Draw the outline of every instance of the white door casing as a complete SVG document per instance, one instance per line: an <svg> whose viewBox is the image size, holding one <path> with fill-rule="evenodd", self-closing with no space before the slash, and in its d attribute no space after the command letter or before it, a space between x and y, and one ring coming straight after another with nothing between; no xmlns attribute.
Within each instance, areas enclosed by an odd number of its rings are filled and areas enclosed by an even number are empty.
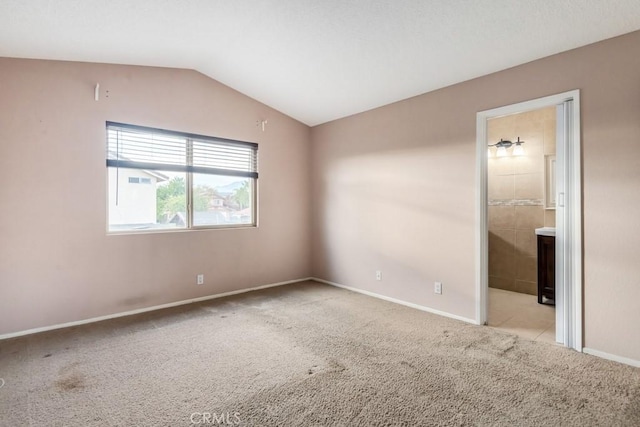
<svg viewBox="0 0 640 427"><path fill-rule="evenodd" d="M476 323L483 326L487 321L488 293L488 230L487 207L488 202L487 185L488 164L487 159L487 123L489 119L553 106L557 108L556 172L556 340L566 346L582 352L582 215L581 192L580 131L580 108L579 89L568 92L484 111L477 113L477 130L476 165L477 171L476 258Z"/></svg>

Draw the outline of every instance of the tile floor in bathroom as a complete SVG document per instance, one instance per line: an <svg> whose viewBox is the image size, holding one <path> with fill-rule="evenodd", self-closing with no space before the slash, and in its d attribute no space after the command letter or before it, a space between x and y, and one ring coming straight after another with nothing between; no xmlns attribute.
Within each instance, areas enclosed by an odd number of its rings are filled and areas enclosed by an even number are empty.
<svg viewBox="0 0 640 427"><path fill-rule="evenodd" d="M555 343L555 310L554 306L538 304L537 296L490 288L489 290L488 326L502 330L533 340Z"/></svg>

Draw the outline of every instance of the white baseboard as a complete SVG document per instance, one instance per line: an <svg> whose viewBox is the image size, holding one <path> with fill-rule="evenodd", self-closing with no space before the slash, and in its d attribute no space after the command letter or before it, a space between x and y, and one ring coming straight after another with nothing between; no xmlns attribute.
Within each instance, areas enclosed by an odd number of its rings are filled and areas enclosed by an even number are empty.
<svg viewBox="0 0 640 427"><path fill-rule="evenodd" d="M360 289L332 282L322 279L312 277L311 280L352 291L376 298L402 305L419 310L469 323L476 325L479 324L473 319L467 318L427 307L401 300Z"/></svg>
<svg viewBox="0 0 640 427"><path fill-rule="evenodd" d="M38 333L58 329L66 328L122 317L183 305L235 295L263 289L291 284L314 279L311 278L298 279L269 284L250 288L233 291L217 294L169 303L148 307L102 316L76 321L59 324L10 333L0 335L0 340Z"/></svg>
<svg viewBox="0 0 640 427"><path fill-rule="evenodd" d="M584 353L598 357L625 364L635 367L640 367L640 361L624 357L611 354L597 350L592 349L584 347L583 350Z"/></svg>

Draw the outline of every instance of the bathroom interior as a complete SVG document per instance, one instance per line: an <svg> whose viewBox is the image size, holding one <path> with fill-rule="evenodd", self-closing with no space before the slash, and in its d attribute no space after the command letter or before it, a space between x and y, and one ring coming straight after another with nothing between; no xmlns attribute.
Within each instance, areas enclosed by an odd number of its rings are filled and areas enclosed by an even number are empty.
<svg viewBox="0 0 640 427"><path fill-rule="evenodd" d="M491 119L488 123L488 190L489 294L488 325L530 339L555 343L555 227L556 223L555 194L556 107L542 109Z"/></svg>

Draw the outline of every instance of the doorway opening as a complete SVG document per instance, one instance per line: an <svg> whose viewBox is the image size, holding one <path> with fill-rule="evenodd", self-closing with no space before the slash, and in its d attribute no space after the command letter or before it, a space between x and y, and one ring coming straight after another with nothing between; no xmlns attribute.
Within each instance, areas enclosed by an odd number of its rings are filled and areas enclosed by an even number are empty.
<svg viewBox="0 0 640 427"><path fill-rule="evenodd" d="M476 320L478 324L499 323L509 314L505 311L489 314L489 303L513 306L514 302L509 296L526 300L526 293L531 295L530 318L546 318L547 323L538 320L538 327L530 331L529 338L546 333L544 337L582 352L582 267L579 90L560 94L477 113L477 169L478 173L477 232ZM553 264L551 270L539 269L540 259ZM511 321L511 326L519 326L525 319ZM541 240L547 252L540 253ZM555 313L549 311L551 304L555 304Z"/></svg>
<svg viewBox="0 0 640 427"><path fill-rule="evenodd" d="M555 200L550 189L555 187L553 166L556 156L556 106L504 116L489 118L487 122L488 154L487 180L488 196L487 218L488 224L488 298L487 325L513 333L529 339L555 343L556 336L555 319L555 301L554 246L556 221ZM541 277L550 280L537 280Z"/></svg>

